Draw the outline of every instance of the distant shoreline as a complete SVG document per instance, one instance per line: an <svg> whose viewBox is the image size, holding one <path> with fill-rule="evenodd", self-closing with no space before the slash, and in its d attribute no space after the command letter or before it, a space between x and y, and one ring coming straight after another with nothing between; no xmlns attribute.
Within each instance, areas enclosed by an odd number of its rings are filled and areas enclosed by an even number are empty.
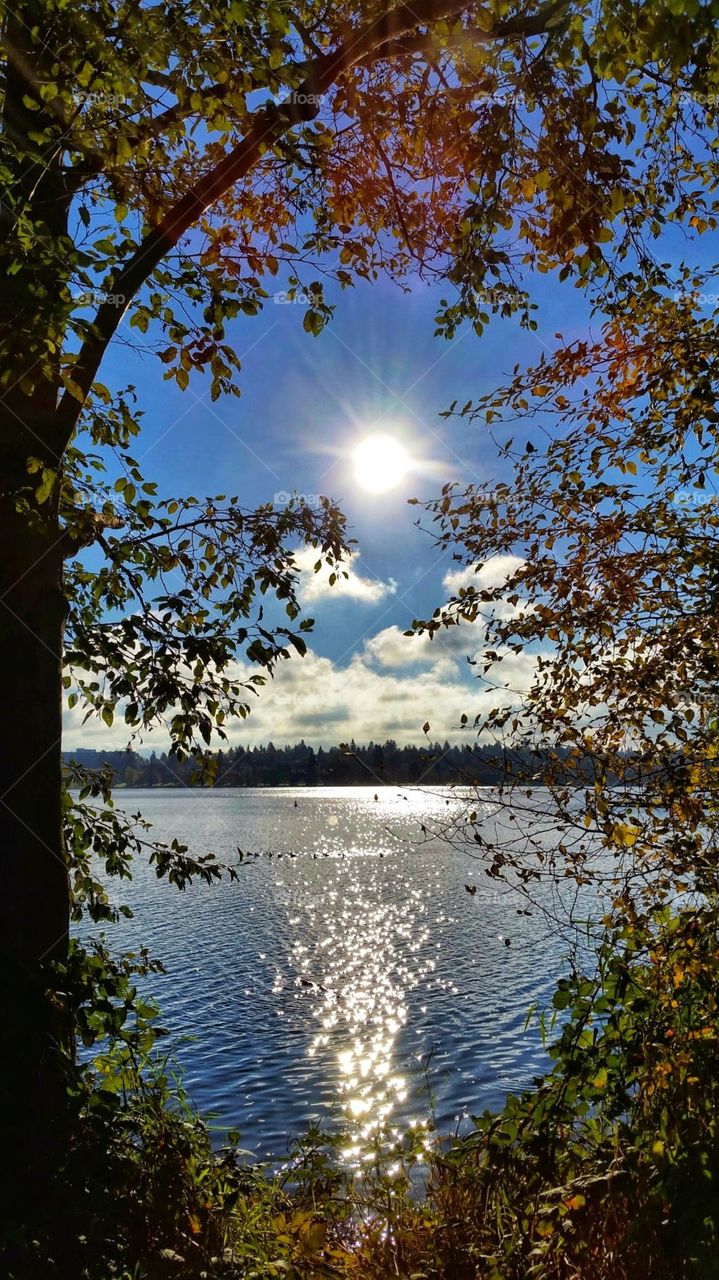
<svg viewBox="0 0 719 1280"><path fill-rule="evenodd" d="M274 790L285 789L311 791L340 786L349 789L373 790L378 791L384 789L433 787L450 789L462 786L472 786L489 787L496 786L497 782L482 782L462 780L455 782L434 782L428 781L418 782L377 780L367 782L325 781L314 783L293 782L259 783L185 783L174 781L150 784L121 782L113 784L113 790L196 790L200 791L259 790ZM527 779L518 779L523 785L527 785Z"/></svg>
<svg viewBox="0 0 719 1280"><path fill-rule="evenodd" d="M359 744L353 741L315 750L304 741L279 748L271 742L257 747L234 747L180 759L167 752L146 756L132 750L103 751L91 748L80 748L62 753L66 770L80 779L84 771L109 770L114 788L164 789L179 785L204 789L228 787L272 789L282 787L348 786L365 788L418 785L492 785L512 774L513 778L531 781L549 762L549 752L524 750L508 753L499 744L468 743L460 745L428 740L419 745L401 745L390 739L382 743Z"/></svg>

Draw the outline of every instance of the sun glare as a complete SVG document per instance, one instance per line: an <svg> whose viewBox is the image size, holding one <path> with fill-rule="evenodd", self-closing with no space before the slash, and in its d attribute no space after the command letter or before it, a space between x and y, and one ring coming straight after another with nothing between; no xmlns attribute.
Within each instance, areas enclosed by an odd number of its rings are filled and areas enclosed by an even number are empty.
<svg viewBox="0 0 719 1280"><path fill-rule="evenodd" d="M406 450L398 441L388 435L376 434L366 438L355 449L352 455L355 477L362 488L371 493L382 493L396 487L404 478L410 468L411 462Z"/></svg>

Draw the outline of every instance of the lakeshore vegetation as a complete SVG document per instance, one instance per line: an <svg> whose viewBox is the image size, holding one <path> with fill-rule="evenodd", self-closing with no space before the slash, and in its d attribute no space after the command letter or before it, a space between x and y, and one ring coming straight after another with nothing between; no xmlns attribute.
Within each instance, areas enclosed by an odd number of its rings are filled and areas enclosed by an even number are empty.
<svg viewBox="0 0 719 1280"><path fill-rule="evenodd" d="M205 752L181 760L166 751L145 756L133 751L103 751L96 749L81 749L64 753L68 780L71 784L76 766L81 770L109 770L114 787L210 786L221 787L361 785L371 787L406 785L493 785L510 776L530 783L540 777L552 754L545 750L500 751L494 746L467 745L451 746L448 741L421 746L400 745L392 740L360 746L354 742L316 750L304 742L277 748L271 742L264 746L230 748L213 753Z"/></svg>

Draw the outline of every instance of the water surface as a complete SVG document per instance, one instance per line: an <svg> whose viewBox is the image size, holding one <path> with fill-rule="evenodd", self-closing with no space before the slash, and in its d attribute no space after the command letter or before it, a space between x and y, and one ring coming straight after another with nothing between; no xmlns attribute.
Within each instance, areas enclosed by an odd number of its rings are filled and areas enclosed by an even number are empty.
<svg viewBox="0 0 719 1280"><path fill-rule="evenodd" d="M168 972L151 980L191 1097L219 1129L239 1128L243 1147L276 1158L310 1122L349 1125L358 1143L380 1120L400 1128L434 1110L440 1132L450 1132L467 1115L500 1105L507 1092L524 1086L547 1065L536 1027L524 1028L528 1007L547 998L560 971L562 947L541 917L516 914L519 903L488 879L479 863L441 838L443 829L463 802L440 788L314 788L120 791L115 801L128 812L141 811L159 839L177 837L195 853L210 851L233 863L239 847L246 854L237 882L193 886L181 893L156 879L153 870L138 866L132 886L113 885L116 900L130 902L136 917L106 931L114 946L147 944ZM499 819L489 791L474 806L489 829Z"/></svg>

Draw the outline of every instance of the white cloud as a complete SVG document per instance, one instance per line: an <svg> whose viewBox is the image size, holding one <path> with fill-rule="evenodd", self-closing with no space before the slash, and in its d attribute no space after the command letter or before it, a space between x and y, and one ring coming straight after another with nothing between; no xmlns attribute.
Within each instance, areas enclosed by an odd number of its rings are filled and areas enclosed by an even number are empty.
<svg viewBox="0 0 719 1280"><path fill-rule="evenodd" d="M326 744L351 739L381 741L389 737L404 742L421 742L423 722L430 720L432 738L458 737L461 714L470 712L477 692L463 679L456 664L442 661L414 674L375 670L364 653L356 655L342 667L310 651L303 660L283 663L272 685L265 688L250 719L231 731L236 742L286 741L300 740Z"/></svg>
<svg viewBox="0 0 719 1280"><path fill-rule="evenodd" d="M524 564L524 559L514 555L506 554L492 557L478 569L473 565L447 572L443 579L443 584L447 590L454 594L458 593L462 588L473 587L477 590L492 589L500 586Z"/></svg>
<svg viewBox="0 0 719 1280"><path fill-rule="evenodd" d="M302 572L300 596L304 603L325 599L350 598L366 604L375 604L396 592L397 584L393 579L383 580L374 576L364 576L356 570L360 556L358 552L351 553L338 569L336 582L331 586L329 581L332 571L325 567L318 573L314 574L314 566L319 558L319 552L309 546L295 552L294 558Z"/></svg>
<svg viewBox="0 0 719 1280"><path fill-rule="evenodd" d="M272 684L265 687L249 719L231 728L233 742L298 741L301 737L315 745L354 739L359 742L380 741L390 737L401 743L420 743L424 721L430 721L432 739L467 740L467 730L460 727L462 713L471 717L512 701L531 684L536 658L509 653L491 676L496 683L507 683L512 689L495 688L472 679L474 670L439 648L427 648L411 671L376 666L377 645L369 642L343 666L309 651L305 658L282 663ZM388 628L388 644L395 643L397 628ZM374 638L382 649L384 631ZM402 636L410 649L414 640Z"/></svg>
<svg viewBox="0 0 719 1280"><path fill-rule="evenodd" d="M531 685L536 669L536 654L518 654L494 641L491 646L503 659L488 673L490 683L483 681L482 655L487 641L485 621L480 614L476 621L440 630L432 638L427 634L405 635L401 626L391 624L370 637L349 660L337 662L309 650L304 659L295 656L279 664L275 677L265 685L257 699L250 693L251 717L226 726L231 743L293 742L302 738L313 745L326 745L353 738L360 742L393 738L402 744L422 741L422 725L429 720L432 740L466 740L469 729L461 729L460 716L485 715L493 707L518 702ZM319 555L309 547L295 554L302 573L302 599L306 602L341 596L372 605L397 591L393 580L374 579L359 572L357 552L344 564L350 576L329 587L329 570L315 576L313 567ZM456 592L463 586L487 587L500 585L524 563L518 556L495 556L476 573L474 566L447 572L443 581L448 592ZM65 715L66 746L124 747L129 735L120 718L111 731L92 719L82 726L80 707ZM166 731L160 728L145 738L145 745L161 749L168 745ZM496 617L516 610L500 601L491 608ZM258 670L238 663L236 673L241 680ZM467 665L466 657L480 660L476 666Z"/></svg>
<svg viewBox="0 0 719 1280"><path fill-rule="evenodd" d="M473 716L517 700L532 682L536 659L531 655L519 655L509 652L491 674L492 686L472 678L481 672L463 662L464 653L478 645L478 627L454 628L429 642L426 637L408 638L394 625L373 636L349 661L339 664L310 650L304 658L294 657L278 666L275 678L264 687L257 698L249 696L253 712L247 720L226 724L231 744L286 743L303 739L312 745L329 745L354 738L358 743L393 738L402 744L423 742L422 724L429 720L431 740L466 741L472 730L459 725L462 714ZM111 731L93 719L83 726L79 707L65 715L65 749L84 745L110 749L124 747L130 733L119 718ZM160 728L144 739L144 746L162 750L168 745L166 732ZM257 669L238 665L237 674L242 678Z"/></svg>
<svg viewBox="0 0 719 1280"><path fill-rule="evenodd" d="M399 626L393 625L382 630L365 642L364 651L366 658L384 668L392 669L417 666L449 659L459 663L467 657L481 657L483 646L496 651L502 648L495 639L486 645L487 624L492 620L505 620L518 616L531 607L531 602L520 600L516 605L500 599L480 607L475 621L462 620L458 625L443 627L431 636L427 632L408 635ZM525 561L519 557L508 554L491 558L478 571L474 565L446 572L442 583L449 594L456 594L464 587L473 586L478 590L500 587Z"/></svg>
<svg viewBox="0 0 719 1280"><path fill-rule="evenodd" d="M440 661L456 661L474 653L478 645L483 628L466 624L441 630L432 637L427 633L416 633L411 636L405 634L400 627L393 625L382 630L365 642L363 654L366 659L384 668L412 667L429 664L435 665Z"/></svg>
<svg viewBox="0 0 719 1280"><path fill-rule="evenodd" d="M426 661L429 644L428 636L419 634L409 637L395 624L382 630L365 642L364 651L369 660L377 663L380 667L389 668L403 667Z"/></svg>

